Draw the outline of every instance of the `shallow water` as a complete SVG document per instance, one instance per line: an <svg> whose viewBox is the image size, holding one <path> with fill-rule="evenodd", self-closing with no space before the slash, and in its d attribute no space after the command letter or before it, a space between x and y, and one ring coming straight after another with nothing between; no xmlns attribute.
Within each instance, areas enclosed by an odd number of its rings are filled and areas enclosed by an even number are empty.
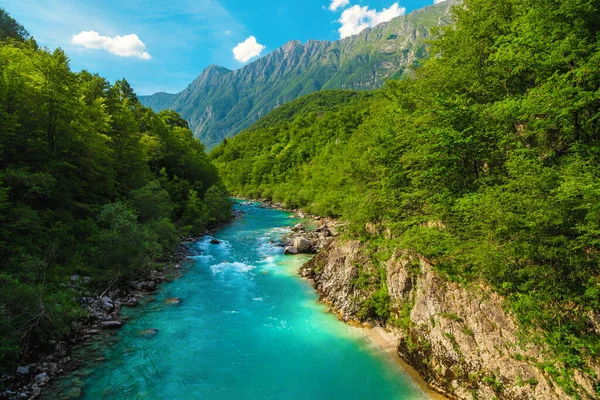
<svg viewBox="0 0 600 400"><path fill-rule="evenodd" d="M114 337L111 345L98 351L107 359L91 368L82 369L64 378L46 398L77 397L88 399L390 399L421 399L426 397L418 387L383 355L374 353L356 331L339 321L317 302L317 295L310 284L296 276L297 269L308 258L282 255L281 250L268 242L280 238L287 227L298 222L285 212L238 205L246 214L214 235L222 244L214 245L206 238L195 244L191 250L199 254L183 267L187 270L181 278L162 286L154 301L143 307L128 311L132 318ZM140 337L139 332L149 328L159 329L154 337ZM181 305L166 305L164 300L173 297L181 298Z"/></svg>

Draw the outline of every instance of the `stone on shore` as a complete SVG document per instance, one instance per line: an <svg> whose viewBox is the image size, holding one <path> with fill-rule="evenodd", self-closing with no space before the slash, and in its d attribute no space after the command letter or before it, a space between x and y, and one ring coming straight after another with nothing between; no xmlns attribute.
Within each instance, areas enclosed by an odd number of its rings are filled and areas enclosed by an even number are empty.
<svg viewBox="0 0 600 400"><path fill-rule="evenodd" d="M19 366L17 369L17 374L22 375L26 375L30 373L30 367L28 366Z"/></svg>
<svg viewBox="0 0 600 400"><path fill-rule="evenodd" d="M136 297L132 297L128 299L127 300L125 303L122 304L128 307L133 307L137 306L138 303L138 299Z"/></svg>
<svg viewBox="0 0 600 400"><path fill-rule="evenodd" d="M283 253L287 255L293 255L298 254L298 249L292 246L286 246Z"/></svg>
<svg viewBox="0 0 600 400"><path fill-rule="evenodd" d="M299 223L292 228L292 231L296 232L305 231L305 226Z"/></svg>
<svg viewBox="0 0 600 400"><path fill-rule="evenodd" d="M308 253L312 251L312 242L308 239L306 237L300 236L294 239L293 243L293 247L295 247L299 253Z"/></svg>
<svg viewBox="0 0 600 400"><path fill-rule="evenodd" d="M132 283L132 286L137 290L141 291L150 292L155 291L156 287L156 283L153 281L145 281L143 282L136 282Z"/></svg>
<svg viewBox="0 0 600 400"><path fill-rule="evenodd" d="M38 384L39 385L45 385L50 379L47 373L46 372L42 372L34 377L34 382Z"/></svg>
<svg viewBox="0 0 600 400"><path fill-rule="evenodd" d="M112 320L108 321L103 321L101 322L101 326L105 329L114 329L118 328L122 326L122 323L119 321Z"/></svg>

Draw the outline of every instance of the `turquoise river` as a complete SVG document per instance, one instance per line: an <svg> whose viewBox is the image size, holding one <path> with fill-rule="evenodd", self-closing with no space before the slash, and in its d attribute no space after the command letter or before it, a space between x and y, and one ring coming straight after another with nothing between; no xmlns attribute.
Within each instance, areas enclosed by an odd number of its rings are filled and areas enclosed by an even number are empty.
<svg viewBox="0 0 600 400"><path fill-rule="evenodd" d="M283 256L281 248L273 245L297 220L287 212L237 204L243 215L214 234L221 244L210 244L210 237L190 245L191 257L181 277L161 286L153 301L134 309L125 310L127 322L106 344L96 349L94 365L81 368L67 375L46 394L46 398L122 399L371 399L427 399L427 395L387 356L377 352L360 331L341 322L322 305L310 283L297 276L297 269L307 258L303 256ZM140 336L140 331L157 328L158 333L151 337ZM166 305L165 298L181 298L180 305Z"/></svg>

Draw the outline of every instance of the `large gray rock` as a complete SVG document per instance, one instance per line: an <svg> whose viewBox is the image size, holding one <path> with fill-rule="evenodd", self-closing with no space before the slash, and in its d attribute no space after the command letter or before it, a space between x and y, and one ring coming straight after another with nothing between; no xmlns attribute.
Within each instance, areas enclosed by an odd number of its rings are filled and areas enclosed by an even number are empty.
<svg viewBox="0 0 600 400"><path fill-rule="evenodd" d="M110 312L114 310L114 305L111 298L107 296L104 296L102 299L102 309L105 311Z"/></svg>
<svg viewBox="0 0 600 400"><path fill-rule="evenodd" d="M295 238L293 242L293 246L297 249L299 253L308 253L312 252L312 242L308 239L306 237L300 236Z"/></svg>
<svg viewBox="0 0 600 400"><path fill-rule="evenodd" d="M283 253L287 255L293 255L298 254L298 249L292 246L286 246Z"/></svg>

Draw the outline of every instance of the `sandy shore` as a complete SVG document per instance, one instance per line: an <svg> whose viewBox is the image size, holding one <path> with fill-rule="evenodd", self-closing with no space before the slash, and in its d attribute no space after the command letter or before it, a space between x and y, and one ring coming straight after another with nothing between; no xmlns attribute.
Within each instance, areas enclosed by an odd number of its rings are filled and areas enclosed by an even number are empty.
<svg viewBox="0 0 600 400"><path fill-rule="evenodd" d="M426 382L416 370L402 360L397 353L397 348L398 340L393 333L388 331L381 327L368 328L356 327L352 327L360 336L364 337L370 349L387 357L392 365L393 364L404 373L409 375L416 385L421 388L430 399L437 400L449 400L449 398L431 389Z"/></svg>

